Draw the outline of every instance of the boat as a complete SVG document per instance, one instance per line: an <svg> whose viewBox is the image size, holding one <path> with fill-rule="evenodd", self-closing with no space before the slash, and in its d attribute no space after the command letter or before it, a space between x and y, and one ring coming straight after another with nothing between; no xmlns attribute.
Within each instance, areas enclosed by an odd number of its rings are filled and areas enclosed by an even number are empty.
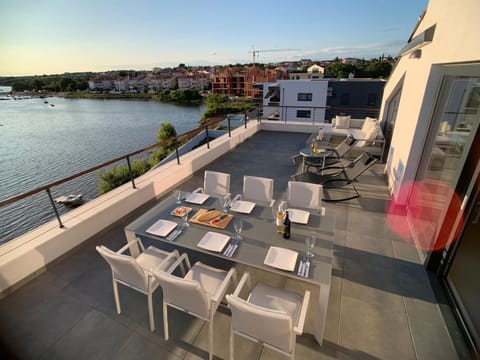
<svg viewBox="0 0 480 360"><path fill-rule="evenodd" d="M54 104L50 104L51 108L52 107L56 106Z"/></svg>
<svg viewBox="0 0 480 360"><path fill-rule="evenodd" d="M54 199L56 203L60 203L66 206L74 206L83 203L83 194L72 194L65 196L61 196L57 198Z"/></svg>

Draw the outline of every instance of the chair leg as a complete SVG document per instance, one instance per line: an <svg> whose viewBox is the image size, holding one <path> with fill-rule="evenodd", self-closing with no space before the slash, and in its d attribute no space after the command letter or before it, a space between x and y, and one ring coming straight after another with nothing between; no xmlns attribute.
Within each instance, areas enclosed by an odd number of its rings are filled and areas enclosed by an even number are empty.
<svg viewBox="0 0 480 360"><path fill-rule="evenodd" d="M230 356L229 355L230 360L234 360L234 333L232 327L230 330L230 339L229 354Z"/></svg>
<svg viewBox="0 0 480 360"><path fill-rule="evenodd" d="M113 286L114 298L116 306L117 314L120 314L121 312L121 308L119 296L118 289L118 285L114 279L111 281L113 282Z"/></svg>
<svg viewBox="0 0 480 360"><path fill-rule="evenodd" d="M150 328L151 332L154 332L155 328L155 322L154 318L153 305L152 294L150 291L148 295L148 308L149 316Z"/></svg>
<svg viewBox="0 0 480 360"><path fill-rule="evenodd" d="M209 322L209 360L212 360L213 358L213 322L213 318L211 318Z"/></svg>
<svg viewBox="0 0 480 360"><path fill-rule="evenodd" d="M168 320L168 308L166 303L164 301L163 304L163 321L164 333L164 337L165 341L168 341L169 337Z"/></svg>

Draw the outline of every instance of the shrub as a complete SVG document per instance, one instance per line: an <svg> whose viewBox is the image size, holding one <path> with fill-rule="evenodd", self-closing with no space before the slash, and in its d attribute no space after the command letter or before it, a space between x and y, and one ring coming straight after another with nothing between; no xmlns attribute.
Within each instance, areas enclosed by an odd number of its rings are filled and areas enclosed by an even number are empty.
<svg viewBox="0 0 480 360"><path fill-rule="evenodd" d="M98 175L100 179L99 186L99 193L104 194L113 189L117 187L130 181L130 176L128 166L124 164L120 164L102 173L99 173ZM132 174L134 178L139 176L143 174L148 171L151 167L150 162L146 159L138 159L131 162Z"/></svg>

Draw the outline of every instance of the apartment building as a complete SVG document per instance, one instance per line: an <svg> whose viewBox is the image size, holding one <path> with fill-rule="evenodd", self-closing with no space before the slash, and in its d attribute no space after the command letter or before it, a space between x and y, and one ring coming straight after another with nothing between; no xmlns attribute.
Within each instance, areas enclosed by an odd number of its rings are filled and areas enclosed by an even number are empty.
<svg viewBox="0 0 480 360"><path fill-rule="evenodd" d="M389 186L395 205L393 213L399 212L406 215L407 224L396 224L398 232L410 230L417 248L424 258L424 265L438 276L450 296L451 303L467 338L478 353L480 346L480 283L477 278L480 268L479 216L480 212L480 43L478 39L478 15L480 11L480 3L476 0L467 0L457 3L447 0L430 1L406 45L401 51L398 61L385 87L380 118L384 124L386 140L391 142L385 171L388 177Z"/></svg>
<svg viewBox="0 0 480 360"><path fill-rule="evenodd" d="M257 95L257 90L254 86L254 83L272 82L277 80L289 78L285 70L279 68L275 69L264 69L249 67L229 67L216 71L212 76L212 92L218 94L225 96L236 97L244 97L253 98Z"/></svg>
<svg viewBox="0 0 480 360"><path fill-rule="evenodd" d="M386 82L381 79L306 79L302 80L280 80L273 83L263 83L263 113L266 118L277 116L283 120L289 120L316 122L330 122L333 117L340 114L350 115L354 118L377 117L383 94L383 90Z"/></svg>
<svg viewBox="0 0 480 360"><path fill-rule="evenodd" d="M313 64L307 68L306 72L294 72L290 73L289 78L291 80L296 80L315 79L319 79L324 77L324 74L325 68L319 65L315 64Z"/></svg>

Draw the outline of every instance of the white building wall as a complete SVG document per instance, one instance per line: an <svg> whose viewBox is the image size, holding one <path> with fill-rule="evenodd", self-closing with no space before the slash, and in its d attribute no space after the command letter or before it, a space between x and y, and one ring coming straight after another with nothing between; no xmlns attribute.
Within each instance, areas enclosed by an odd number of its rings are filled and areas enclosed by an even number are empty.
<svg viewBox="0 0 480 360"><path fill-rule="evenodd" d="M478 14L480 14L480 2L476 0L431 0L424 17L415 33L414 37L436 24L433 41L421 47L422 54L420 58L410 57L409 53L401 57L385 87L380 118L386 120L388 102L400 86L402 90L396 121L386 168L390 189L395 200L399 203L403 203L407 200L399 197L399 190L402 183L410 180L414 180L433 113L437 95L440 89L442 78L441 65L474 62L480 62L480 41L478 41Z"/></svg>
<svg viewBox="0 0 480 360"><path fill-rule="evenodd" d="M280 98L279 107L275 107L269 106L269 99L264 99L264 116L267 117L274 112L279 112L280 116L280 120L308 122L324 122L325 118L325 110L327 98L328 80L279 80L274 84L278 84L280 91ZM298 101L298 93L312 93L312 101ZM311 111L310 118L300 117L297 116L299 111ZM269 88L274 83L264 83L264 94L267 94Z"/></svg>

